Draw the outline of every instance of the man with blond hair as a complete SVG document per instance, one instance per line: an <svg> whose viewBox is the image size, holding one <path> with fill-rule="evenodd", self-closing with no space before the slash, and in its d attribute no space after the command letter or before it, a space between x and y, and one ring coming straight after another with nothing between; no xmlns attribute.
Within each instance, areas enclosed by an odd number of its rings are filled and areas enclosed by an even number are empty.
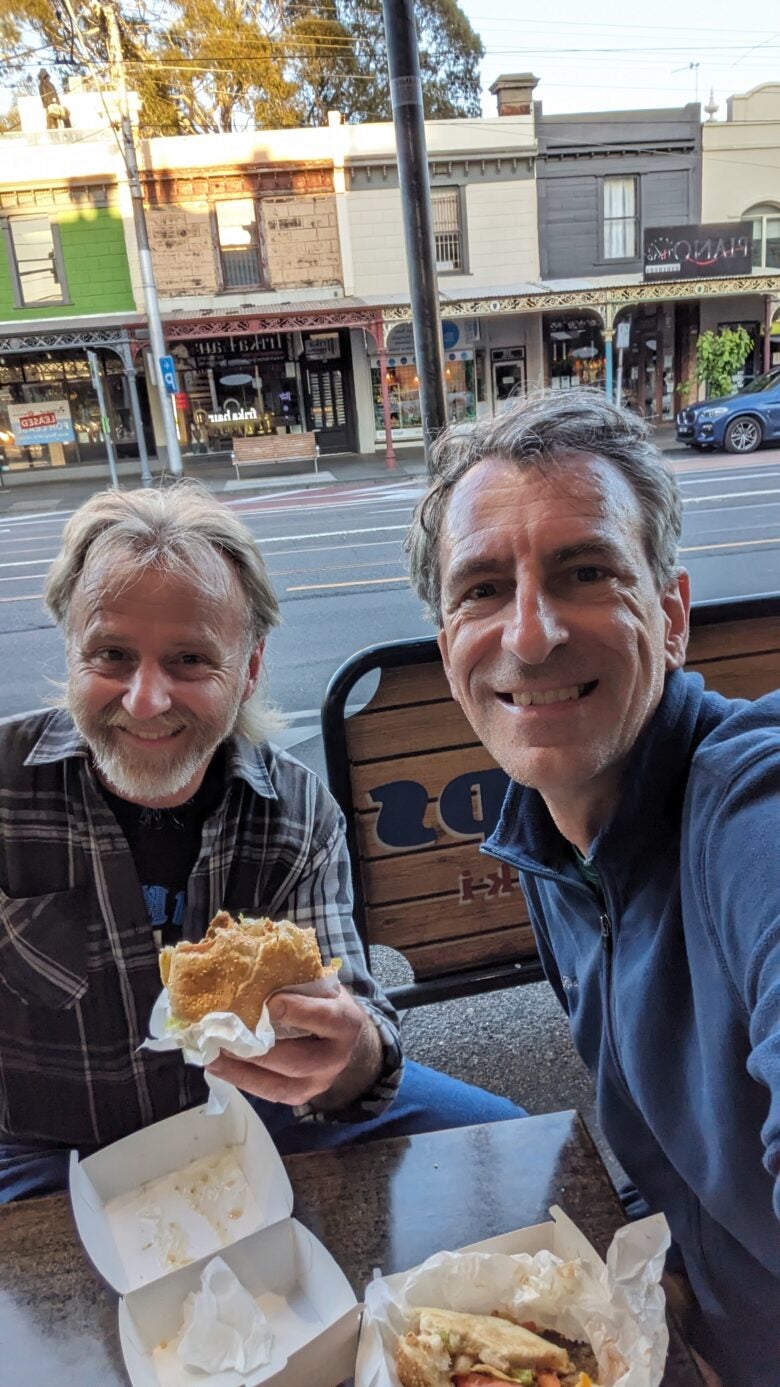
<svg viewBox="0 0 780 1387"><path fill-rule="evenodd" d="M484 848L519 871L544 970L569 1018L574 1042L596 1081L599 1122L649 1210L665 1212L695 1300L689 1329L696 1346L731 1386L776 1387L780 1379L780 879L776 864L780 824L780 697L730 701L704 689L701 676L683 672L688 635L689 579L677 562L682 509L679 491L644 422L610 405L600 391L542 396L465 436L453 433L439 441L434 479L418 509L409 542L414 584L438 623L441 653L452 691L482 742L511 779L499 823Z"/></svg>
<svg viewBox="0 0 780 1387"><path fill-rule="evenodd" d="M291 920L315 928L323 957L341 959L339 994L326 1000L286 994L269 1002L270 1015L305 1033L302 1038L279 1041L263 1060L248 1062L223 1054L210 1068L251 1096L283 1152L379 1135L519 1115L514 1105L410 1064L403 1081L397 1017L369 974L352 919L349 865L339 810L316 775L266 742L270 716L258 688L267 636L280 619L278 604L254 540L239 518L196 483L161 490L100 493L70 518L44 590L47 606L63 630L68 661L65 707L16 720L0 730L0 1202L62 1186L70 1149L87 1152L204 1100L203 1075L176 1054L139 1051L159 987L158 948L182 938L199 940L218 909Z"/></svg>

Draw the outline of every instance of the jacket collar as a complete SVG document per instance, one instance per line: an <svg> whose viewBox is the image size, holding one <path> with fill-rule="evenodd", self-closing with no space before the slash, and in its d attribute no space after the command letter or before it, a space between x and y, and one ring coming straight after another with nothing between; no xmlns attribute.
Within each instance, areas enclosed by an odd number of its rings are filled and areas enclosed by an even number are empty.
<svg viewBox="0 0 780 1387"><path fill-rule="evenodd" d="M676 670L668 676L658 709L635 745L626 769L620 801L611 822L599 833L592 847L591 859L597 867L608 864L612 876L630 876L637 851L646 856L651 844L659 837L667 834L671 823L678 824L689 768L690 754L698 739L696 734L705 695L701 675ZM571 848L555 826L540 793L512 782L507 792L497 826L481 849L525 869L560 874L571 859Z"/></svg>
<svg viewBox="0 0 780 1387"><path fill-rule="evenodd" d="M69 713L58 709L51 715L36 743L24 761L27 766L54 764L75 757L86 760L89 756L89 746L76 727ZM226 740L226 778L228 783L234 779L244 779L256 794L271 801L277 798L261 749L242 737L235 735Z"/></svg>

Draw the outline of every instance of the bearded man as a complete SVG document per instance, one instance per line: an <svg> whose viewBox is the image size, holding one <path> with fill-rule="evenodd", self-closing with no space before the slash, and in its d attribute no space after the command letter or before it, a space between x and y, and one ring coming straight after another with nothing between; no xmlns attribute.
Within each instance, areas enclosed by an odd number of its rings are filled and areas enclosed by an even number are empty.
<svg viewBox="0 0 780 1387"><path fill-rule="evenodd" d="M283 1152L521 1115L514 1105L410 1063L403 1080L397 1017L368 972L353 920L349 864L340 812L323 784L306 767L267 744L269 715L257 691L267 636L279 620L278 604L253 537L238 517L197 484L184 483L164 490L98 493L71 516L45 586L45 602L64 632L68 672L65 708L6 723L0 742L0 1202L62 1187L71 1148L86 1153L204 1100L203 1075L175 1054L139 1051L159 988L158 949L183 938L199 940L217 910L291 920L315 928L323 959L341 958L339 994L325 999L280 994L269 1003L270 1016L305 1033L303 1038L279 1041L263 1060L243 1061L223 1054L210 1069L248 1093Z"/></svg>

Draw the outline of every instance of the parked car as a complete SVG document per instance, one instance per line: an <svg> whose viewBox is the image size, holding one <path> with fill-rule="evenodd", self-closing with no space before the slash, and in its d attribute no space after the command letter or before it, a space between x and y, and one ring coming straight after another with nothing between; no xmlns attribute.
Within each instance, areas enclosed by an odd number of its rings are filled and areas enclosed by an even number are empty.
<svg viewBox="0 0 780 1387"><path fill-rule="evenodd" d="M763 441L780 440L780 367L757 378L733 395L692 404L679 412L676 421L676 436L679 441L697 449L723 448L731 454L747 454L753 452Z"/></svg>

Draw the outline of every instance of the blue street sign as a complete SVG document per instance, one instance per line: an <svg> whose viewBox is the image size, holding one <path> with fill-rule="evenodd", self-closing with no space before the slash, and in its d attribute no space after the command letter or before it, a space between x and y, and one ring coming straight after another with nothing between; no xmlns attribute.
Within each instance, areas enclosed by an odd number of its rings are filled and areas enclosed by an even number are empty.
<svg viewBox="0 0 780 1387"><path fill-rule="evenodd" d="M163 356L159 358L161 378L166 390L168 394L173 394L177 393L179 388L174 360L172 356Z"/></svg>

